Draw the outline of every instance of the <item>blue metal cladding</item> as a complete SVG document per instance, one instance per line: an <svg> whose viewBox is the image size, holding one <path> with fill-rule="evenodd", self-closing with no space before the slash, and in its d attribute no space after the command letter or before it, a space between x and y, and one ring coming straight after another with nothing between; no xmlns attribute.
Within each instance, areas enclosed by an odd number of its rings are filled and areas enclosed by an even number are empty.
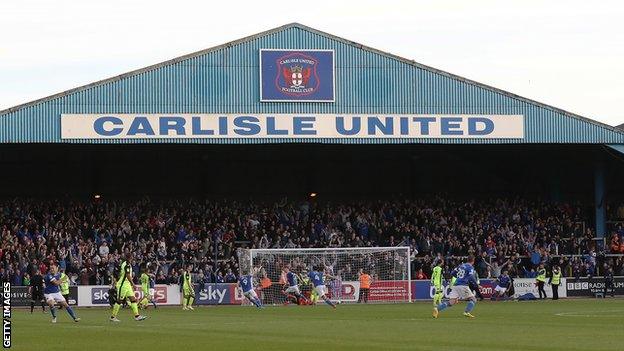
<svg viewBox="0 0 624 351"><path fill-rule="evenodd" d="M238 143L291 143L296 142L364 144L401 143L473 144L552 143L583 143L624 144L624 133L612 127L578 116L400 58L297 24L291 24L217 47L113 78L0 112L0 143L190 143L227 144ZM521 114L525 116L525 139L435 139L415 138L393 139L374 138L362 139L309 139L303 138L281 139L104 139L83 139L61 140L60 115L66 113L235 113L422 114ZM336 101L332 103L310 103L260 102L258 74L259 53L260 48L303 49L335 49L336 69Z"/></svg>

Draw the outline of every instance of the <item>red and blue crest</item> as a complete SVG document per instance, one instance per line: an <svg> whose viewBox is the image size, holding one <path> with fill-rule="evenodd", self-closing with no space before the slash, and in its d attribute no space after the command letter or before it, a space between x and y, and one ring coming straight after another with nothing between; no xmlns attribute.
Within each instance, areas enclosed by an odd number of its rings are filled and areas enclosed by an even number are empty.
<svg viewBox="0 0 624 351"><path fill-rule="evenodd" d="M330 50L290 50L260 49L260 59L261 101L287 101L334 102L334 52Z"/></svg>
<svg viewBox="0 0 624 351"><path fill-rule="evenodd" d="M276 62L278 69L275 79L276 88L284 94L292 96L304 96L312 94L317 90L321 82L318 76L317 69L317 61L312 57L299 52L294 52L279 58Z"/></svg>

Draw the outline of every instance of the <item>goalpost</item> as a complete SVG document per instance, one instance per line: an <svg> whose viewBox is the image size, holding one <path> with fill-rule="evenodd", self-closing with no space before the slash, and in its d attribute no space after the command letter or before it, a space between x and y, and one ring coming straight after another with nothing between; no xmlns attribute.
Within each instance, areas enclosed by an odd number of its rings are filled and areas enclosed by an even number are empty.
<svg viewBox="0 0 624 351"><path fill-rule="evenodd" d="M257 291L264 304L274 305L285 304L292 299L283 291L286 284L283 268L286 266L299 276L299 286L304 295L314 300L314 294L307 274L312 270L320 267L324 273L327 294L331 300L340 303L392 303L411 302L412 293L411 278L410 251L409 247L364 247L360 248L314 248L274 249L238 249L240 275L252 275L258 286ZM368 288L361 285L368 285L367 281L371 282Z"/></svg>

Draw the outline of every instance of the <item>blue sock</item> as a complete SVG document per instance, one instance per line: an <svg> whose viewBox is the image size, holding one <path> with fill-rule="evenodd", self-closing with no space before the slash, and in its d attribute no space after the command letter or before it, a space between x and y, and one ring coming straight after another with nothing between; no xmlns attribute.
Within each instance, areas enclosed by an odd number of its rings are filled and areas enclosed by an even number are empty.
<svg viewBox="0 0 624 351"><path fill-rule="evenodd" d="M324 299L325 303L333 307L334 305L335 307L334 303L332 303L330 299Z"/></svg>
<svg viewBox="0 0 624 351"><path fill-rule="evenodd" d="M262 304L260 300L258 299L260 298L255 298L251 300L254 305L259 308L263 307L262 306Z"/></svg>
<svg viewBox="0 0 624 351"><path fill-rule="evenodd" d="M447 307L451 307L451 305L446 302L444 302L440 303L437 307L438 311L441 311L447 308Z"/></svg>
<svg viewBox="0 0 624 351"><path fill-rule="evenodd" d="M50 310L53 318L56 318L56 308L54 307L53 306Z"/></svg>
<svg viewBox="0 0 624 351"><path fill-rule="evenodd" d="M465 312L471 312L475 306L477 304L473 301L469 301L465 310Z"/></svg>
<svg viewBox="0 0 624 351"><path fill-rule="evenodd" d="M72 318L72 319L76 319L76 317L72 308L68 306L66 309L68 313Z"/></svg>

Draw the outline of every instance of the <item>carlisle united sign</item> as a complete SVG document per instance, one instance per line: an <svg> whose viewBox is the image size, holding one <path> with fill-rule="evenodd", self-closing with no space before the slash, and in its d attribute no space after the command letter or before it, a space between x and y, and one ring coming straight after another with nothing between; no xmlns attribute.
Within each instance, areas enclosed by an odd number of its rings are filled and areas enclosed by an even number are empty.
<svg viewBox="0 0 624 351"><path fill-rule="evenodd" d="M334 50L290 50L260 49L260 100L264 102L333 102L335 93L334 80Z"/></svg>
<svg viewBox="0 0 624 351"><path fill-rule="evenodd" d="M319 138L335 139L348 138L431 138L501 139L524 138L524 117L520 115L443 115L337 114L63 114L61 118L61 139L167 139L200 138L206 139L223 138L241 139L246 138Z"/></svg>

